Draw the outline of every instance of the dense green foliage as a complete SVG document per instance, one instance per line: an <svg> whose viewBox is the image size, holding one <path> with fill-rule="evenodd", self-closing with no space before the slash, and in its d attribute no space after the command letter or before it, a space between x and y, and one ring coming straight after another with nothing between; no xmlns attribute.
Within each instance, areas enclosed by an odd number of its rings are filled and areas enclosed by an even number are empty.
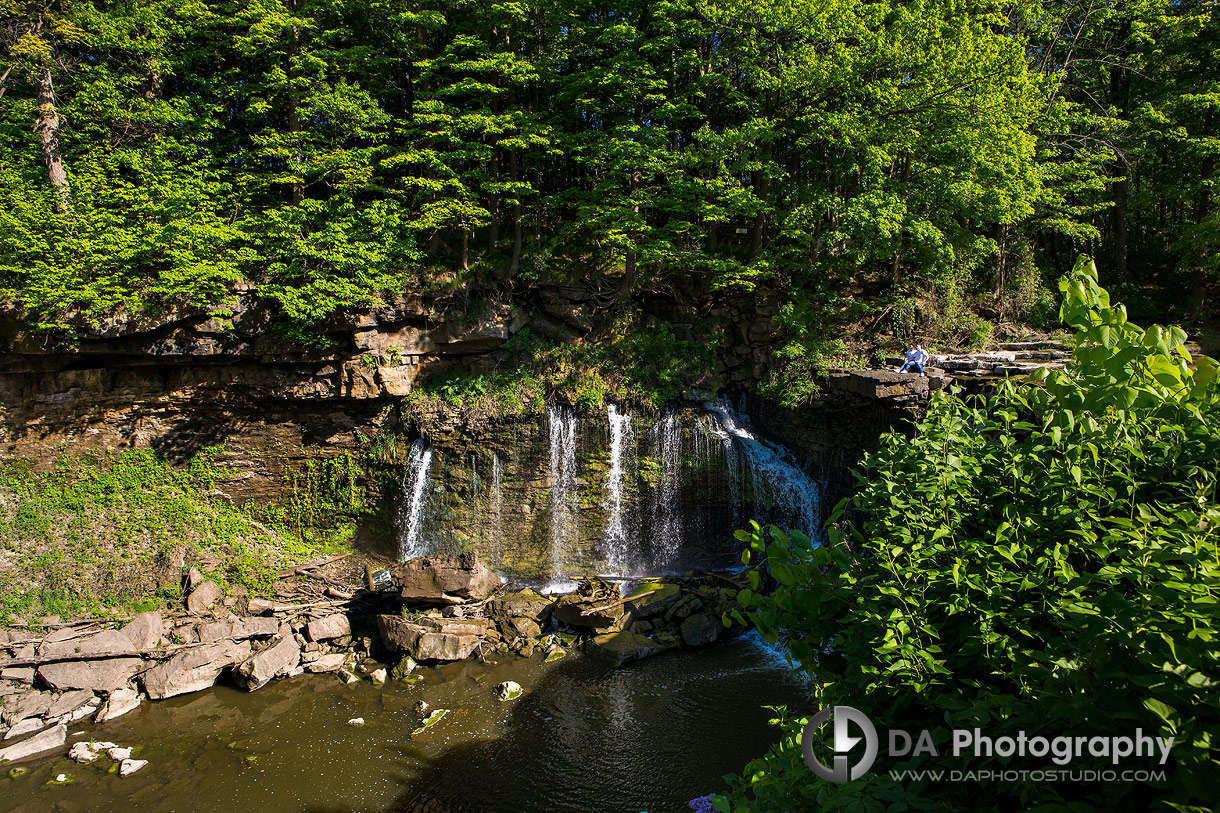
<svg viewBox="0 0 1220 813"><path fill-rule="evenodd" d="M590 277L608 304L671 288L745 295L760 288L786 295L789 356L815 355L827 329L856 315L852 303L864 299L878 327L909 330L910 304L919 301L926 324L967 341L981 334L966 305L985 295L1001 315L1029 313L1080 240L1127 244L1155 272L1195 272L1199 291L1216 259L1212 169L1217 148L1216 65L1204 43L1218 25L1214 2L1118 4L1022 0L1001 4L699 0L556 4L411 0L346 3L335 0L3 0L0 4L0 288L49 328L113 311L223 304L243 280L279 303L289 334L303 338L329 313L407 288L433 289L466 280L523 287L540 278Z"/></svg>
<svg viewBox="0 0 1220 813"><path fill-rule="evenodd" d="M1220 801L1218 610L1220 606L1220 507L1217 502L1220 420L1216 362L1187 356L1178 328L1138 330L1099 286L1087 260L1063 284L1062 317L1076 332L1075 364L1066 372L1052 373L1039 388L1006 384L986 403L936 396L913 438L887 435L881 451L865 459L855 504L864 521L849 521L841 504L828 524L829 544L815 548L802 534L757 527L740 534L779 585L771 595L761 595L758 570L741 598L758 628L772 639L784 631L793 656L819 681L819 705L845 704L863 709L880 728L931 729L943 749L950 729L979 727L994 738L1015 733L1129 735L1138 727L1176 738L1164 783L901 782L886 773L893 768L985 769L1054 767L1048 761L944 756L880 760L869 775L840 786L817 780L804 765L799 743L801 719L785 719L783 741L744 771L720 810L1059 809L1070 800L1076 810L1209 809ZM1125 767L1156 768L1155 760Z"/></svg>
<svg viewBox="0 0 1220 813"><path fill-rule="evenodd" d="M223 448L202 449L188 465L176 467L147 450L133 450L106 456L63 456L49 472L35 472L28 461L9 459L0 468L0 623L16 615L28 619L49 613L73 618L125 613L179 600L182 562L200 562L208 575L226 587L240 585L252 594L267 593L278 569L346 547L353 528L352 517L368 511L362 466L377 452L370 447L364 458L341 457L307 464L302 471L287 471L283 505L236 505L216 489L217 483L234 479L240 472L221 463Z"/></svg>

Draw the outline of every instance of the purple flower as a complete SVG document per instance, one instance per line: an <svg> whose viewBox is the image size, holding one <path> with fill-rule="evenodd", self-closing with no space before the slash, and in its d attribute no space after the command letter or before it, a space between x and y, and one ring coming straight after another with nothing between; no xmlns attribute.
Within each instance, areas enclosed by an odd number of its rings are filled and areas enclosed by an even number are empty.
<svg viewBox="0 0 1220 813"><path fill-rule="evenodd" d="M696 813L716 813L713 803L713 796L709 795L694 799L689 802L689 807Z"/></svg>

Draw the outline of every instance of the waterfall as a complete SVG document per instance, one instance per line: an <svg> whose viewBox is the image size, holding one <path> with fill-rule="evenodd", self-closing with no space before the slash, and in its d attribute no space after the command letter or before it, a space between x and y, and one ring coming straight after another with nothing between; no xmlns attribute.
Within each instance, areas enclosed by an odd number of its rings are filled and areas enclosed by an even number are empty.
<svg viewBox="0 0 1220 813"><path fill-rule="evenodd" d="M550 517L549 536L553 575L561 579L565 574L567 554L578 536L578 514L576 464L576 441L578 422L575 412L570 407L548 407L550 466Z"/></svg>
<svg viewBox="0 0 1220 813"><path fill-rule="evenodd" d="M654 443L654 457L660 464L660 481L653 490L652 510L653 528L653 553L654 567L663 568L672 564L682 542L682 528L679 499L679 490L681 482L682 425L678 416L671 412L666 412L653 427Z"/></svg>
<svg viewBox="0 0 1220 813"><path fill-rule="evenodd" d="M492 482L489 503L489 508L491 523L491 541L496 553L497 561L503 553L503 499L501 465L498 453L492 452Z"/></svg>
<svg viewBox="0 0 1220 813"><path fill-rule="evenodd" d="M603 541L607 562L611 570L617 574L628 573L638 566L635 560L635 535L624 510L624 493L626 477L634 477L637 468L630 412L619 413L615 405L609 404L607 409L610 432L609 470L603 503L606 519Z"/></svg>
<svg viewBox="0 0 1220 813"><path fill-rule="evenodd" d="M427 497L427 489L432 458L432 449L426 438L420 437L412 444L402 482L403 501L400 506L397 521L399 548L399 559L403 561L428 553L429 544L421 538Z"/></svg>
<svg viewBox="0 0 1220 813"><path fill-rule="evenodd" d="M471 464L470 479L470 496L472 505L477 509L479 493L479 486L480 486L477 469L477 454L472 453L470 457Z"/></svg>
<svg viewBox="0 0 1220 813"><path fill-rule="evenodd" d="M782 515L773 520L778 523L788 523L788 527L800 530L813 540L818 530L818 521L820 494L817 483L792 461L790 453L781 447L761 440L741 425L731 407L723 403L715 405L706 402L703 406L717 418L718 432L724 441L739 451L743 471L748 475L756 507L772 503ZM730 488L741 488L741 477L734 473L734 461L730 457L729 476Z"/></svg>

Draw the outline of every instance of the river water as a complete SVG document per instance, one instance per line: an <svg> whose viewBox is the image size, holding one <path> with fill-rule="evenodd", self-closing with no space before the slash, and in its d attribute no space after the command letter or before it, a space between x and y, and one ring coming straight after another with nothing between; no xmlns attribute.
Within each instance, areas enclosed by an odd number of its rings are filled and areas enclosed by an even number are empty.
<svg viewBox="0 0 1220 813"><path fill-rule="evenodd" d="M141 747L135 757L150 760L144 770L124 778L106 772L107 760L80 766L57 757L26 763L28 774L0 779L5 787L0 808L21 811L310 811L399 811L403 813L508 813L512 811L687 812L689 799L724 790L722 775L739 772L750 759L762 755L778 735L764 706L783 704L806 714L812 710L805 685L753 633L706 649L675 651L618 669L577 653L555 663L516 658L486 664L470 661L417 671L420 682L342 685L332 676L304 676L277 681L251 694L226 686L142 707L101 727L85 722L70 729L70 742L91 737ZM439 723L413 739L409 734L420 722L414 705L422 698L434 708L452 709ZM516 701L498 702L494 687L509 678L522 684L527 693ZM59 772L71 775L71 785L48 784ZM364 717L364 726L346 725L355 717Z"/></svg>

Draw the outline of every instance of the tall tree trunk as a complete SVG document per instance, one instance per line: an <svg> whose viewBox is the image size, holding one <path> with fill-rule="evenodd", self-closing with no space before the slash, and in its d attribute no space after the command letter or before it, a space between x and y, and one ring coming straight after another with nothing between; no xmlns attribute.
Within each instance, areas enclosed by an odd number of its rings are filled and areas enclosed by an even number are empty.
<svg viewBox="0 0 1220 813"><path fill-rule="evenodd" d="M1215 159L1213 155L1207 155L1202 162L1199 175L1201 182L1195 217L1195 224L1203 223L1212 211L1213 201L1209 183L1215 171ZM1206 296L1208 277L1204 258L1197 258L1191 277L1190 312L1193 317L1201 316ZM1209 110L1205 117L1201 133L1205 136L1211 136L1216 120L1216 114Z"/></svg>
<svg viewBox="0 0 1220 813"><path fill-rule="evenodd" d="M292 205L297 206L303 202L304 191L303 176L301 166L303 159L300 136L301 129L299 107L300 101L296 83L297 75L294 64L298 51L300 28L294 24L290 29L287 57L288 105L288 126L293 144L295 165L292 172L296 178L291 187ZM298 4L294 1L290 5L290 9L295 13Z"/></svg>
<svg viewBox="0 0 1220 813"><path fill-rule="evenodd" d="M764 168L758 172L758 176L753 183L755 196L761 201L762 206L766 207L766 201L769 194L769 174L766 168L770 165L772 153L771 142L767 141L763 146L763 162ZM751 231L750 259L754 259L763 247L766 219L765 212L760 210L755 216Z"/></svg>
<svg viewBox="0 0 1220 813"><path fill-rule="evenodd" d="M624 268L624 274L620 288L620 296L627 296L633 287L638 271L637 256L634 243L635 236L634 232L628 235L632 242L625 255ZM631 172L629 187L630 192L633 197L637 187L642 173L635 167ZM638 215L640 207L636 204L632 206L633 213Z"/></svg>
<svg viewBox="0 0 1220 813"><path fill-rule="evenodd" d="M520 191L515 193L512 218L513 222L513 248L507 276L511 279L515 277L519 271L523 245L523 232L521 220L522 209L520 199ZM518 160L516 151L512 150L509 154L510 166L510 177L515 185L518 181Z"/></svg>
<svg viewBox="0 0 1220 813"><path fill-rule="evenodd" d="M1008 226L1004 224L998 224L996 228L997 257L994 278L994 285L993 292L1002 317L1004 311L1004 299L1006 290L1007 254L1007 244Z"/></svg>
<svg viewBox="0 0 1220 813"><path fill-rule="evenodd" d="M43 154L50 182L59 195L61 211L70 215L72 208L71 191L63 160L60 139L60 132L62 121L58 115L52 75L50 67L43 67L39 74L38 97L38 117L36 121L36 128L40 135Z"/></svg>
<svg viewBox="0 0 1220 813"><path fill-rule="evenodd" d="M1127 218L1128 196L1128 179L1124 179L1115 183L1114 187L1115 203L1113 212L1114 252L1114 281L1121 283L1126 281L1128 276L1128 229Z"/></svg>

